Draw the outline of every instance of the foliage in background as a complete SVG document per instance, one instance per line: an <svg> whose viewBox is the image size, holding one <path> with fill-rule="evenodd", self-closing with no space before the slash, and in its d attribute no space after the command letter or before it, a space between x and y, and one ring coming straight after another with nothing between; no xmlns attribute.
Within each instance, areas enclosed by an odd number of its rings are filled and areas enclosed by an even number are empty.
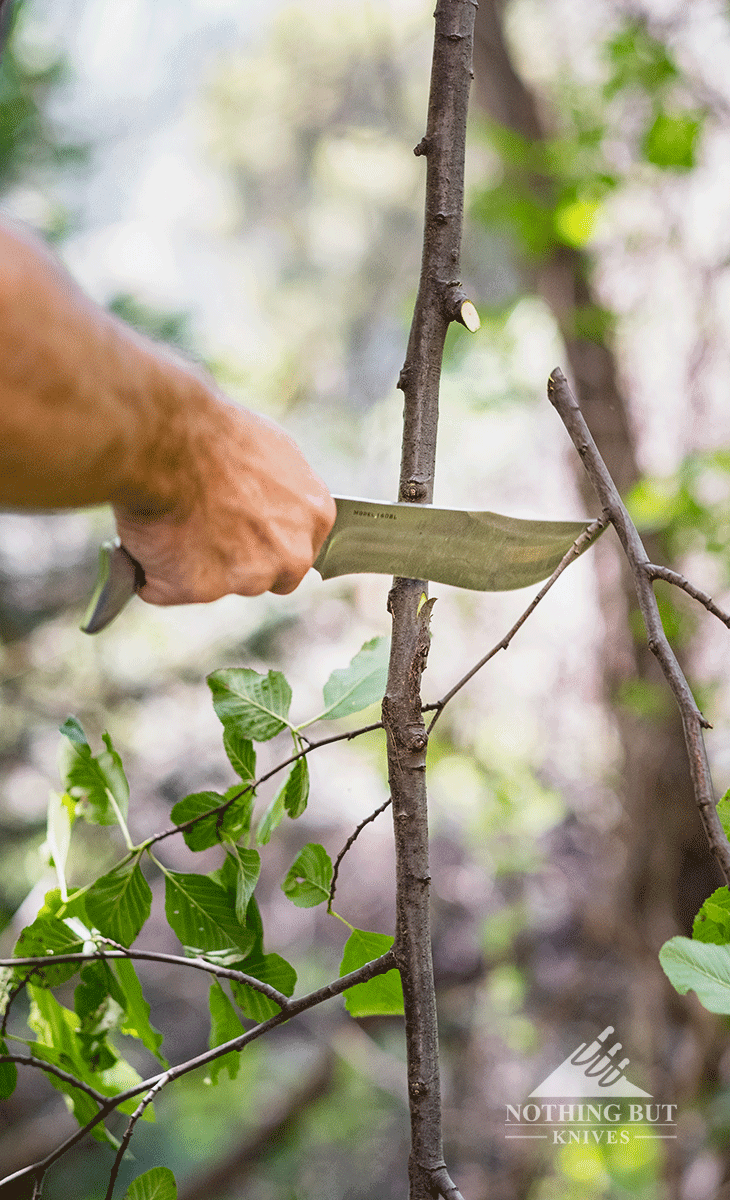
<svg viewBox="0 0 730 1200"><path fill-rule="evenodd" d="M693 168L706 114L694 104L668 46L651 35L643 19L628 19L603 45L604 82L601 88L587 89L565 79L554 86L560 135L544 143L534 143L505 128L488 124L483 132L500 164L496 183L475 192L471 214L490 229L501 227L509 231L519 252L540 259L561 245L581 249L592 244L604 203L620 186L646 175L646 167L683 172ZM597 311L585 314L579 335L603 337L610 330L611 314Z"/></svg>
<svg viewBox="0 0 730 1200"><path fill-rule="evenodd" d="M36 44L26 34L32 18L32 7L21 0L4 0L4 42L0 56L0 191L6 193L17 185L25 191L35 188L42 208L41 194L58 172L84 160L88 148L70 140L47 116L47 102L50 95L67 80L67 69L62 55L51 52L48 46ZM59 205L53 203L45 214L45 233L50 238L62 237L67 225L67 215Z"/></svg>
<svg viewBox="0 0 730 1200"><path fill-rule="evenodd" d="M423 97L412 96L410 76L415 58L426 73L425 43L412 34L395 31L386 16L377 9L334 7L321 23L296 7L285 8L275 19L269 41L258 51L225 55L213 76L206 96L211 157L233 184L238 203L237 225L254 255L267 243L272 254L255 303L274 329L287 331L278 362L269 368L269 390L279 393L282 408L304 401L365 411L392 389L402 358L409 302L413 296L420 252L421 170L411 151L419 137Z"/></svg>

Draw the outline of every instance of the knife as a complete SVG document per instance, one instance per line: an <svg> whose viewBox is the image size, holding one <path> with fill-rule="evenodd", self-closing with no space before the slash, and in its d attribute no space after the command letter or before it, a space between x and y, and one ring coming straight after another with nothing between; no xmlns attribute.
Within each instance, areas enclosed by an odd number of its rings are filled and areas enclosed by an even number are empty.
<svg viewBox="0 0 730 1200"><path fill-rule="evenodd" d="M355 573L383 574L434 581L476 591L515 590L541 581L549 576L589 523L522 519L495 513L437 508L427 505L378 501L335 496L338 516L313 565L324 579ZM116 540L101 544L96 586L80 629L90 635L104 629L119 613L144 582L144 570Z"/></svg>

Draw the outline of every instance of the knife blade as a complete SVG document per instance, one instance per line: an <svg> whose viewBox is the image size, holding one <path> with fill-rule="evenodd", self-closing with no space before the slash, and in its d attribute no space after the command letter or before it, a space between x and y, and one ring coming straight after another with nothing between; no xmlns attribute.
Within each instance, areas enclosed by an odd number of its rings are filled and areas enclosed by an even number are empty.
<svg viewBox="0 0 730 1200"><path fill-rule="evenodd" d="M472 511L335 496L337 518L313 565L324 580L348 574L373 573L428 580L477 591L515 590L542 581L553 571L589 522L535 520L510 517L488 511ZM96 586L80 629L89 634L105 629L144 582L144 571L117 540L101 544Z"/></svg>

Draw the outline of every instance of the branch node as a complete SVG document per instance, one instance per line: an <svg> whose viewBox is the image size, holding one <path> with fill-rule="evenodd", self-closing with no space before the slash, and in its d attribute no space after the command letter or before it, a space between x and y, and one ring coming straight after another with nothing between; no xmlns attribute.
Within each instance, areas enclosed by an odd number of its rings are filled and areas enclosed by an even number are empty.
<svg viewBox="0 0 730 1200"><path fill-rule="evenodd" d="M407 480L405 484L401 487L401 499L407 502L422 502L427 497L427 483L422 479L412 477Z"/></svg>
<svg viewBox="0 0 730 1200"><path fill-rule="evenodd" d="M428 137L424 136L414 148L413 152L416 157L425 156L429 153L430 143Z"/></svg>
<svg viewBox="0 0 730 1200"><path fill-rule="evenodd" d="M398 379L396 386L398 389L405 392L410 382L412 375L412 371L410 365L406 363L401 370Z"/></svg>
<svg viewBox="0 0 730 1200"><path fill-rule="evenodd" d="M473 333L477 332L480 328L480 320L476 308L463 289L459 280L447 285L444 301L445 315L449 321L456 321L463 325L466 329Z"/></svg>
<svg viewBox="0 0 730 1200"><path fill-rule="evenodd" d="M407 729L405 741L407 749L414 752L422 751L426 749L428 738L424 725L418 725L416 726L411 726Z"/></svg>
<svg viewBox="0 0 730 1200"><path fill-rule="evenodd" d="M460 1192L449 1176L446 1166L442 1163L436 1168L429 1171L430 1179L429 1187L431 1192L435 1199L440 1198L443 1200L463 1200Z"/></svg>

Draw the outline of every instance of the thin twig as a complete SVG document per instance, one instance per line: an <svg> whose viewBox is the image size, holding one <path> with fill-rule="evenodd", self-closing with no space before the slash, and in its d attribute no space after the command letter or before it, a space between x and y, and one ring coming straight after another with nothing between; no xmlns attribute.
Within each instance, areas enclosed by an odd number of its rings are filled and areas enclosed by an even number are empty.
<svg viewBox="0 0 730 1200"><path fill-rule="evenodd" d="M11 1008L14 1001L24 990L27 985L32 979L35 973L32 969L25 978L8 991L1 1023L0 1026L0 1038L4 1039L7 1033L7 1028L11 1013ZM0 960L0 966L7 965ZM15 965L14 959L10 961Z"/></svg>
<svg viewBox="0 0 730 1200"><path fill-rule="evenodd" d="M76 1077L53 1064L35 1056L5 1053L0 1055L0 1063L10 1062L26 1066L34 1067L54 1076L63 1082L85 1093L97 1103L102 1104L106 1103L107 1097Z"/></svg>
<svg viewBox="0 0 730 1200"><path fill-rule="evenodd" d="M334 865L327 910L330 913L334 897L339 869L341 862L364 828L373 821L391 805L391 796L359 824L350 836L336 858Z"/></svg>
<svg viewBox="0 0 730 1200"><path fill-rule="evenodd" d="M556 367L548 381L548 397L562 420L581 458L606 515L615 528L628 560L639 605L646 629L649 648L656 658L675 697L682 721L695 799L711 851L718 861L726 881L730 884L730 848L717 813L712 782L702 730L710 726L700 711L664 631L652 585L656 569L650 562L637 530L626 509L592 437L577 403L562 372Z"/></svg>
<svg viewBox="0 0 730 1200"><path fill-rule="evenodd" d="M245 785L223 803L180 824L152 836L144 841L143 845L146 849L167 838L185 831L211 816L223 813L237 800L250 791L254 791L262 784L287 767L320 747L342 741L350 741L365 733L383 728L383 722L379 721L350 731L332 735L315 741L306 740L307 744L304 748L288 757L264 774Z"/></svg>
<svg viewBox="0 0 730 1200"><path fill-rule="evenodd" d="M466 673L440 700L423 706L423 711L436 711L427 731L429 734L447 704L483 666L501 650L506 650L515 635L566 568L603 532L609 522L607 516L593 520L576 540L543 586L505 636Z"/></svg>
<svg viewBox="0 0 730 1200"><path fill-rule="evenodd" d="M730 614L719 608L708 594L697 588L681 574L667 567L649 563L645 567L647 573L652 580L662 580L683 590L690 596L701 604L713 615L730 629Z"/></svg>
<svg viewBox="0 0 730 1200"><path fill-rule="evenodd" d="M289 1000L287 1009L276 1014L241 1035L137 1084L109 1099L104 1099L99 1112L88 1122L43 1159L19 1170L0 1181L0 1192L9 1185L45 1174L49 1167L86 1136L99 1122L103 1120L120 1105L155 1086L162 1080L165 1084L210 1063L232 1051L238 1051L279 1025L360 983L390 971L397 966L392 948L377 959L295 1000Z"/></svg>
<svg viewBox="0 0 730 1200"><path fill-rule="evenodd" d="M110 1174L105 1200L112 1200L117 1177L136 1125L143 1115L149 1104L153 1102L155 1095L161 1091L167 1081L163 1075L144 1097L130 1118L118 1149Z"/></svg>
<svg viewBox="0 0 730 1200"><path fill-rule="evenodd" d="M110 939L100 939L116 948L110 951L101 950L89 953L80 952L72 954L47 956L33 959L11 958L0 960L0 968L4 967L15 968L20 966L33 965L40 967L68 963L104 960L135 959L190 967L247 985L260 992L284 1009L289 1005L289 998L268 984L240 971L213 963L198 957L193 958L161 952L122 947Z"/></svg>

